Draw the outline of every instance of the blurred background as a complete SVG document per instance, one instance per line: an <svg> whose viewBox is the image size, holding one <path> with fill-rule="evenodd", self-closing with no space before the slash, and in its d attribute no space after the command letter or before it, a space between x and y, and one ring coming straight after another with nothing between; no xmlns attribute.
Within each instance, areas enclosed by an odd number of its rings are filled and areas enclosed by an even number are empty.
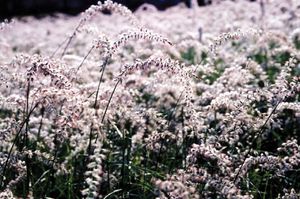
<svg viewBox="0 0 300 199"><path fill-rule="evenodd" d="M56 12L61 12L69 14L76 14L83 11L91 5L96 4L99 0L0 0L0 18L2 19L6 18L10 18L14 16L31 15L37 15L50 14ZM137 8L144 3L154 4L158 9L163 10L171 6L177 5L178 3L183 2L189 7L192 0L114 0L114 1L125 5L133 11ZM201 6L209 4L211 0L198 0L198 4Z"/></svg>

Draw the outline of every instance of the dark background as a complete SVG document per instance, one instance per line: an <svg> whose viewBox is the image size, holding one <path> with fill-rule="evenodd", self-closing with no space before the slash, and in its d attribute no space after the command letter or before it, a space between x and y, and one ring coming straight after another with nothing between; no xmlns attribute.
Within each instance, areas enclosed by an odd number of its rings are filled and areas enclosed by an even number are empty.
<svg viewBox="0 0 300 199"><path fill-rule="evenodd" d="M39 16L46 14L50 14L54 12L61 12L69 14L77 14L81 12L93 4L97 4L98 0L0 0L0 19L10 18L14 16L30 15L34 15ZM137 8L144 3L149 3L155 5L158 9L162 10L168 7L173 6L183 1L189 8L190 4L190 0L116 0L114 1L127 6L133 11ZM204 5L208 4L210 0L198 0L199 5Z"/></svg>

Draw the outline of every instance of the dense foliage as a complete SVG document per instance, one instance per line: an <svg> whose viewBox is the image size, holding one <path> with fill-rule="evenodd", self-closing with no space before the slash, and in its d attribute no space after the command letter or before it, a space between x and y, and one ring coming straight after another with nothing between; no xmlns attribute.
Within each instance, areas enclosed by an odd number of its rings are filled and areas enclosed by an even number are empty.
<svg viewBox="0 0 300 199"><path fill-rule="evenodd" d="M296 0L285 1L275 0L257 3L224 1L220 3L215 0L211 6L199 8L195 0L191 10L182 5L160 12L150 5L145 5L134 14L124 6L108 1L91 7L78 17L60 16L36 20L30 17L0 24L0 76L1 80L0 109L0 198L174 198L178 199L201 198L300 198L300 192L300 83L300 2Z"/></svg>

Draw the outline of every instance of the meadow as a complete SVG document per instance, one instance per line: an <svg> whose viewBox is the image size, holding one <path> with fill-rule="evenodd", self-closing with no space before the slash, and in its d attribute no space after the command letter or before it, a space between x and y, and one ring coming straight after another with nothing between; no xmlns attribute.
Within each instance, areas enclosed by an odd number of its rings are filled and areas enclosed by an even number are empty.
<svg viewBox="0 0 300 199"><path fill-rule="evenodd" d="M300 55L300 0L264 0L255 2L243 1L213 1L210 6L199 7L195 0L189 10L183 3L159 12L154 6L145 4L133 13L126 7L108 0L92 6L78 16L68 16L61 14L40 18L29 16L2 22L0 28L0 198L59 198L148 199L152 198L169 199L300 199L300 193Z"/></svg>

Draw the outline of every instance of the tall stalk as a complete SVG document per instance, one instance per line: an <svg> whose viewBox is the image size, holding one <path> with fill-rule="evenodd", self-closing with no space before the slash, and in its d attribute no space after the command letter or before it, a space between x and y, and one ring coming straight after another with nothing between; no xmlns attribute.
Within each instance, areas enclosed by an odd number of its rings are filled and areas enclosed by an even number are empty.
<svg viewBox="0 0 300 199"><path fill-rule="evenodd" d="M73 33L62 42L59 45L56 49L52 54L50 57L51 58L53 58L60 48L67 42L67 44L65 46L61 55L61 59L64 56L66 51L71 43L71 42L76 35L78 30L79 30L80 26L84 25L83 24L83 21L80 21L74 30Z"/></svg>
<svg viewBox="0 0 300 199"><path fill-rule="evenodd" d="M6 160L3 167L2 174L0 177L0 184L2 190L4 187L3 181L4 179L4 175L5 177L7 167L11 156L12 154L13 149L16 144L21 133L27 121L35 109L37 108L38 104L37 102L31 109L28 113L26 118L23 120L17 133L13 141L13 143L11 147L10 148L7 159ZM2 185L3 183L3 186Z"/></svg>
<svg viewBox="0 0 300 199"><path fill-rule="evenodd" d="M106 66L108 62L109 57L106 57L104 60L104 62L101 68L100 73L101 71L100 79L99 79L97 88L94 102L93 107L95 111L95 115L97 115L97 109L98 97L99 93L102 80L103 80L104 72L106 68ZM90 126L89 142L87 152L88 150L88 155L90 155L92 151L91 151L93 135L93 129L94 123L92 122ZM96 136L96 139L95 144L96 142L98 137L98 133Z"/></svg>
<svg viewBox="0 0 300 199"><path fill-rule="evenodd" d="M93 50L95 48L93 45L89 50L88 52L84 57L80 64L77 68L76 74L82 66L84 62Z"/></svg>
<svg viewBox="0 0 300 199"><path fill-rule="evenodd" d="M29 103L30 85L30 81L28 81L26 95L26 117L28 117L26 121L25 125L24 142L25 147L27 150L29 146L28 141L29 143L28 139L29 123L29 118L29 117L28 116L29 112ZM28 192L30 188L30 160L27 154L25 159L26 167L26 171L27 175L26 180L26 188Z"/></svg>
<svg viewBox="0 0 300 199"><path fill-rule="evenodd" d="M240 173L243 166L244 166L245 162L251 151L251 150L254 146L254 145L259 137L261 136L265 129L268 122L271 118L271 117L275 112L280 103L283 101L283 97L282 99L281 97L275 106L272 110L270 114L265 121L260 130L256 135L253 140L248 151L247 152L243 160L241 165L238 170L237 174L235 176L234 180L234 184L235 184Z"/></svg>
<svg viewBox="0 0 300 199"><path fill-rule="evenodd" d="M111 94L108 102L105 108L105 110L102 117L101 122L102 123L103 123L108 109L111 102L113 96L115 92L117 87L121 81L122 80L118 79L115 85ZM96 144L98 137L98 133L96 136L95 142Z"/></svg>

